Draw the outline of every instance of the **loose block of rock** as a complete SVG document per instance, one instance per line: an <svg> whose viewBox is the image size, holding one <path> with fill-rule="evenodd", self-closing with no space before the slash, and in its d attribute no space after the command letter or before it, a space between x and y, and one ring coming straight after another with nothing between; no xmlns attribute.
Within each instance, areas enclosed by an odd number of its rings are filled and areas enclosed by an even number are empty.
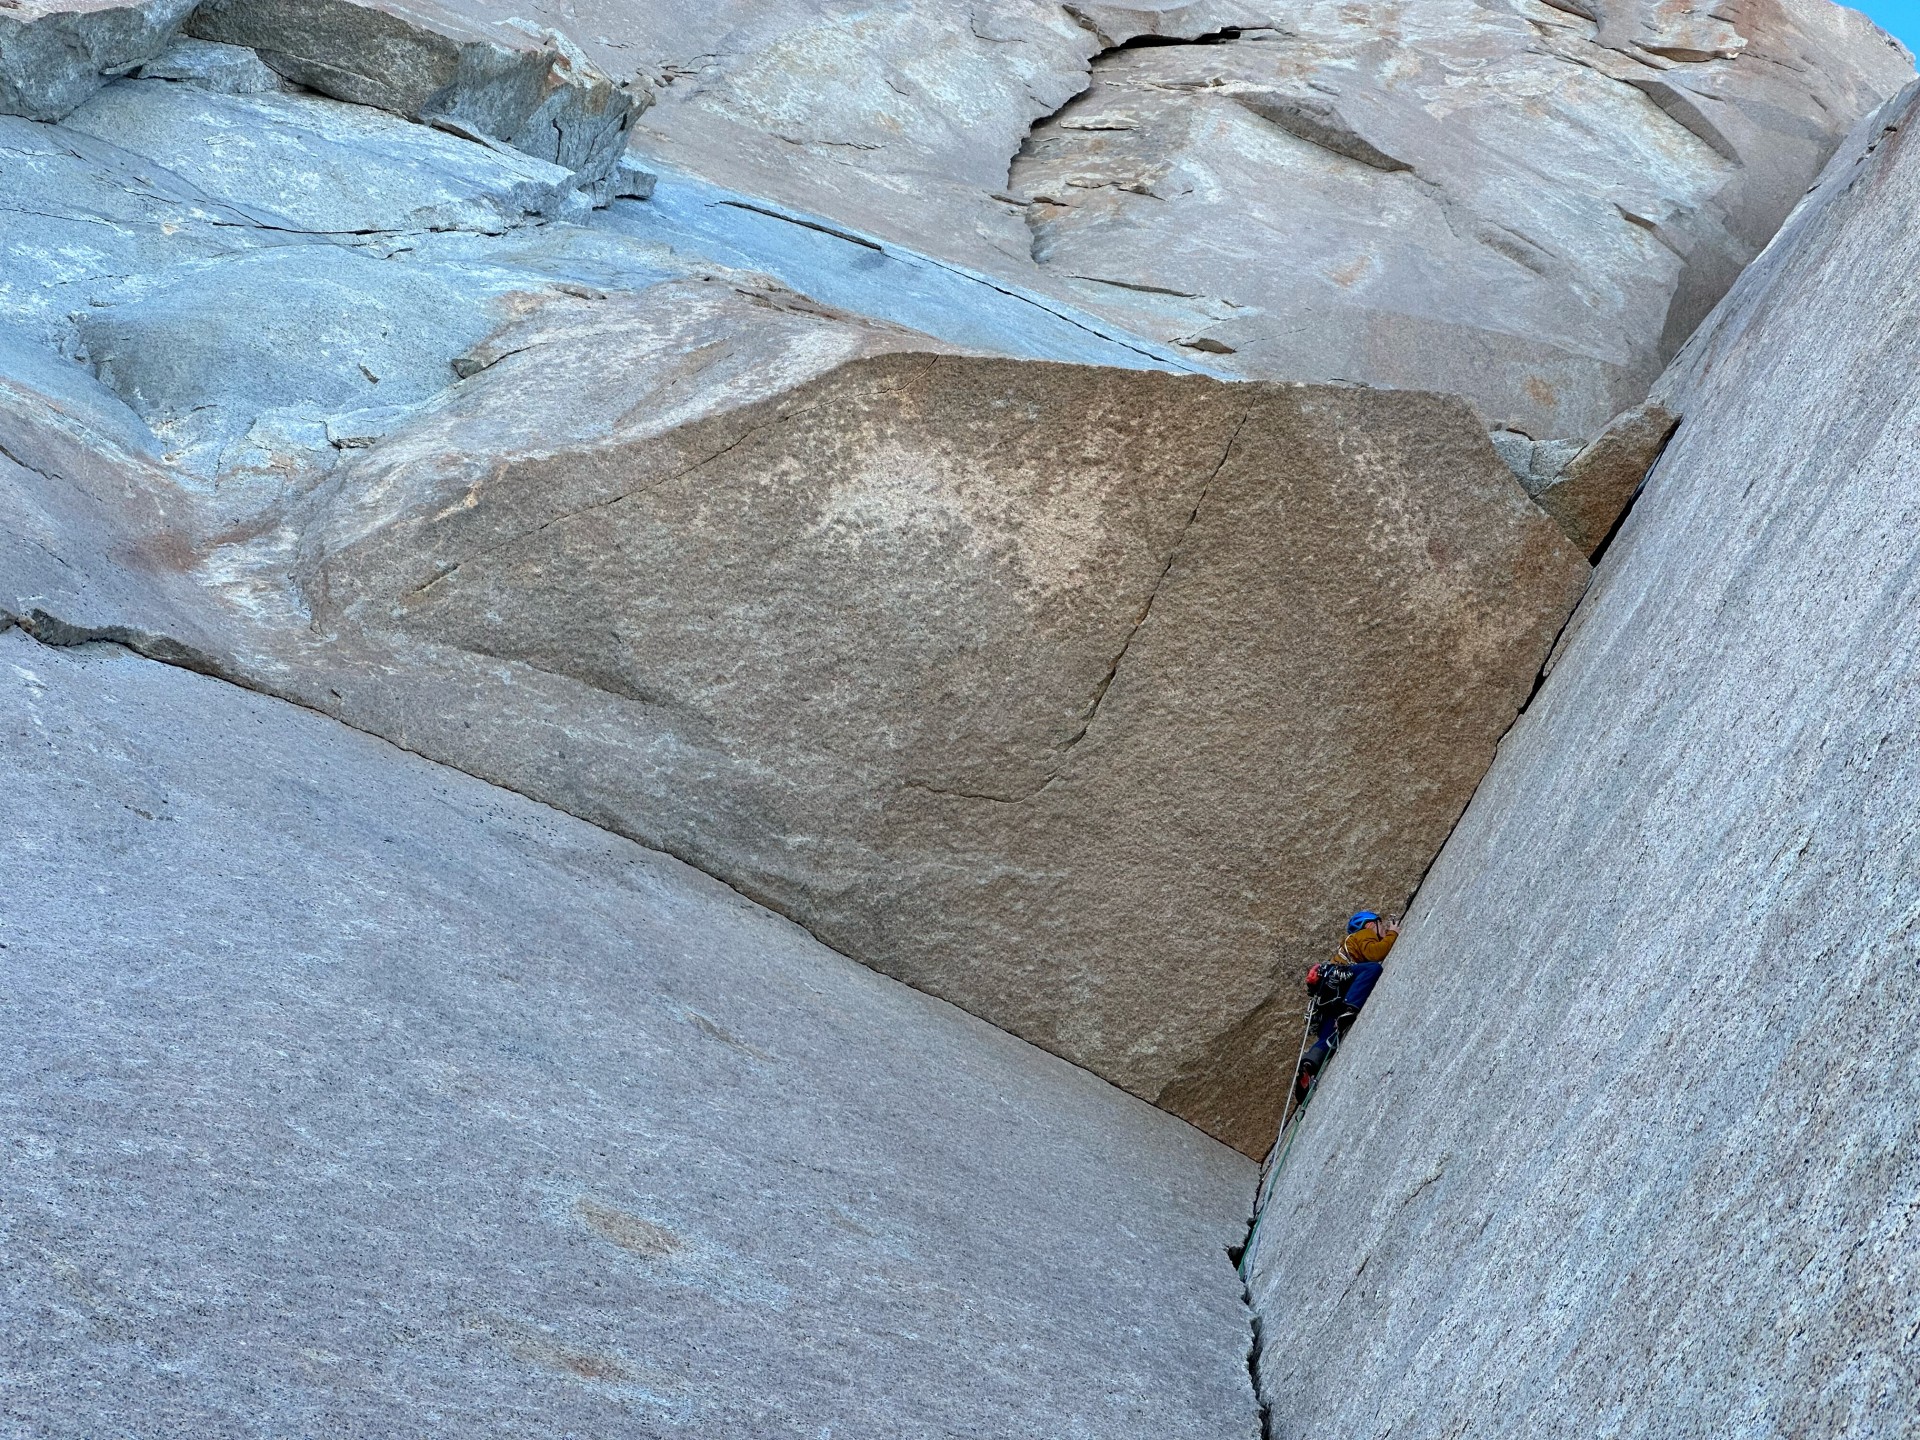
<svg viewBox="0 0 1920 1440"><path fill-rule="evenodd" d="M388 110L407 118L500 142L575 172L583 185L602 180L620 159L633 118L645 107L645 97L613 84L564 36L504 14L487 21L467 19L430 0L402 5L372 0L205 0L194 13L190 28L196 37L255 49L272 68L299 84L341 100Z"/></svg>
<svg viewBox="0 0 1920 1440"><path fill-rule="evenodd" d="M1681 420L1658 401L1647 401L1615 418L1606 428L1567 462L1565 470L1537 490L1535 500L1558 522L1576 544L1591 557L1599 549L1634 498L1649 471Z"/></svg>
<svg viewBox="0 0 1920 1440"><path fill-rule="evenodd" d="M155 59L140 66L137 77L189 84L216 93L236 95L270 94L290 89L289 84L262 62L252 50L188 38L177 41Z"/></svg>
<svg viewBox="0 0 1920 1440"><path fill-rule="evenodd" d="M131 70L165 49L192 8L195 0L19 0L0 11L0 114L21 116L38 121L59 120L114 75Z"/></svg>
<svg viewBox="0 0 1920 1440"><path fill-rule="evenodd" d="M370 109L309 95L230 95L156 79L116 82L68 117L65 125L149 159L210 197L243 208L282 229L347 238L384 232L469 230L496 234L540 217L566 213L576 184L570 170L510 150L492 149Z"/></svg>
<svg viewBox="0 0 1920 1440"><path fill-rule="evenodd" d="M1465 404L1419 394L1224 384L1195 377L913 353L908 338L798 308L776 319L739 298L667 288L642 301L600 304L503 333L460 392L343 465L289 528L303 537L288 604L312 625L250 639L259 673L361 726L677 854L798 920L833 946L1075 1061L1252 1152L1268 1140L1295 1050L1295 988L1357 896L1401 902L1460 812L1586 579L1586 563L1500 464Z"/></svg>

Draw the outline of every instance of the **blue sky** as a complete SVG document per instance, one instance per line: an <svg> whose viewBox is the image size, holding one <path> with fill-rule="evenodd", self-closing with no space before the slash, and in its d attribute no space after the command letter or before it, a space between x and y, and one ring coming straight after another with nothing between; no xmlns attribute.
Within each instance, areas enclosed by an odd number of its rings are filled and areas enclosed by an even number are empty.
<svg viewBox="0 0 1920 1440"><path fill-rule="evenodd" d="M1852 0L1852 7L1863 12L1912 50L1920 52L1920 0Z"/></svg>

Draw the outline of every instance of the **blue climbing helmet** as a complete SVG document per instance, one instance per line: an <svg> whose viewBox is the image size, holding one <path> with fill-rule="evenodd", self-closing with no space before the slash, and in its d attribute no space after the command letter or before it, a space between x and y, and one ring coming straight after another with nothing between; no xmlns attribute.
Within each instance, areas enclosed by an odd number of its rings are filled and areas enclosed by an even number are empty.
<svg viewBox="0 0 1920 1440"><path fill-rule="evenodd" d="M1352 915L1347 924L1347 934L1351 935L1357 932L1370 922L1378 921L1381 917L1375 912L1368 910L1361 910Z"/></svg>

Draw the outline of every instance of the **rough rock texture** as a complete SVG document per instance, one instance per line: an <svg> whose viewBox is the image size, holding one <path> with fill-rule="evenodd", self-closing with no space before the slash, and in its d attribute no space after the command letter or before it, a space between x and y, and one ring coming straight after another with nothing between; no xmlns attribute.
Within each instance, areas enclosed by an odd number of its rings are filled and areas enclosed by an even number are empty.
<svg viewBox="0 0 1920 1440"><path fill-rule="evenodd" d="M1416 394L1231 385L1195 378L902 352L912 338L718 290L668 287L638 301L556 304L492 341L461 391L337 469L303 510L215 549L202 566L239 608L271 622L236 661L249 676L378 733L675 853L796 918L838 948L1078 1062L1251 1151L1266 1143L1293 1043L1295 976L1320 953L1352 894L1405 897L1463 806L1585 579L1586 565L1495 459L1464 404Z"/></svg>
<svg viewBox="0 0 1920 1440"><path fill-rule="evenodd" d="M1015 357L1206 373L1212 369L1206 357L1157 343L1093 313L1036 290L882 240L815 214L744 194L671 169L660 168L648 205L613 205L592 217L597 229L656 242L733 267L767 274L821 303L919 330L952 344Z"/></svg>
<svg viewBox="0 0 1920 1440"><path fill-rule="evenodd" d="M1217 353L1245 374L1411 386L1471 395L1489 420L1539 437L1588 435L1644 395L1663 363L1776 228L1854 120L1912 75L1909 57L1859 15L1822 3L1761 4L1711 13L1635 0L1553 7L1528 0L1422 0L1382 13L1329 0L1272 7L1268 28L1227 35L1210 44L1114 50L1095 60L1091 88L1034 131L1012 171L1011 190L1030 204L1034 258L1082 299L1150 335Z"/></svg>
<svg viewBox="0 0 1920 1440"><path fill-rule="evenodd" d="M1084 88L1090 59L1106 46L1145 35L1193 37L1230 25L1261 23L1266 8L1255 0L1078 0L891 0L848 7L833 0L546 0L529 8L501 0L443 0L477 22L528 13L566 32L609 74L643 79L657 99L636 127L637 143L676 168L1002 277L1031 275L1022 209L1005 194L1007 167L1032 123L1055 110Z"/></svg>
<svg viewBox="0 0 1920 1440"><path fill-rule="evenodd" d="M138 78L184 82L224 94L245 95L265 94L293 89L292 85L267 66L252 49L192 39L181 39L136 71Z"/></svg>
<svg viewBox="0 0 1920 1440"><path fill-rule="evenodd" d="M110 85L57 127L0 116L0 314L20 339L88 366L154 426L170 459L222 485L221 505L244 519L253 490L276 492L331 465L342 435L367 439L456 382L465 350L523 309L554 295L633 294L692 275L758 293L778 288L768 276L833 303L971 347L1038 358L1198 370L1200 364L1071 306L688 177L672 176L656 204L619 200L594 212L570 172L505 148L484 146L365 107L262 87L254 52L192 40L173 47L134 79ZM650 178L625 161L606 189L645 192Z"/></svg>
<svg viewBox="0 0 1920 1440"><path fill-rule="evenodd" d="M1558 522L1578 547L1590 556L1600 548L1633 499L1681 419L1658 401L1648 401L1616 417L1603 431L1568 461L1562 471L1536 488L1529 487L1537 503Z"/></svg>
<svg viewBox="0 0 1920 1440"><path fill-rule="evenodd" d="M539 213L565 183L528 187L524 160L315 96L216 94L198 85L145 79L112 85L59 129L22 125L23 178L49 214L96 194L127 248L79 271L36 230L14 238L12 311L53 350L77 355L158 434L140 465L98 465L86 493L166 494L151 453L177 469L175 505L126 511L133 534L33 520L62 569L37 564L14 606L48 635L111 634L239 676L683 855L802 919L833 943L1054 1048L1252 1150L1269 1132L1290 1007L1268 1002L1321 948L1350 892L1405 896L1468 796L1586 573L1498 468L1461 408L1423 398L1182 388L1147 376L979 363L935 372L928 338L842 314L665 249L702 246L975 344L1029 354L1167 364L1157 347L933 263L674 176L658 206L620 204L592 231ZM182 600L140 625L111 555L165 553L164 580L224 602L174 627ZM1327 850L1354 785L1407 791L1391 817ZM707 463L761 422L755 407L805 414L818 397L823 413ZM515 549L571 510L584 516L538 533L570 546L565 578ZM1379 667L1389 701L1344 694L1351 667ZM754 497L789 469L813 476L773 510ZM821 380L851 360L909 353L894 369ZM1276 735L1309 735L1300 764L1272 764ZM646 504L610 501L674 470ZM495 627L482 592L513 591ZM885 423L896 385L917 408Z"/></svg>
<svg viewBox="0 0 1920 1440"><path fill-rule="evenodd" d="M663 856L289 706L112 649L55 650L0 635L0 971L1 1079L9 1157L0 1177L0 1405L10 1432L38 1437L163 1436L995 1436L1255 1440L1244 1309L1225 1247L1243 1237L1252 1177L1246 1160L1070 1066L830 953L793 927Z"/></svg>
<svg viewBox="0 0 1920 1440"><path fill-rule="evenodd" d="M1819 0L1767 0L1712 12L1643 0L1551 6L1532 0L1414 0L1385 12L1323 0L1059 5L1038 0L892 0L878 4L577 0L549 15L613 75L646 75L660 97L636 128L637 143L672 166L1052 295L1253 377L1386 383L1470 394L1492 424L1513 424L1535 438L1586 437L1643 396L1666 359L1773 231L1854 121L1912 75L1910 57L1860 16ZM504 13L504 0L447 0L474 18Z"/></svg>
<svg viewBox="0 0 1920 1440"><path fill-rule="evenodd" d="M1586 573L1498 467L1461 407L1424 398L1252 391L1064 367L935 362L935 340L825 307L690 252L717 252L982 348L1147 365L1183 362L1056 303L671 173L658 202L618 202L590 228L567 220L565 171L311 94L240 93L149 78L111 85L58 128L17 121L15 187L43 219L0 234L10 260L0 308L68 374L131 429L134 458L67 467L88 505L26 485L19 528L37 537L12 607L49 638L104 633L288 695L690 859L800 918L832 942L1085 1064L1251 1150L1270 1132L1291 1006L1268 1001L1320 952L1351 892L1404 897L1464 803ZM1408 792L1391 814L1328 848L1355 784ZM1387 701L1345 693L1352 667L1378 667ZM1299 764L1273 765L1276 736L1310 736ZM809 478L770 509L763 488L791 470ZM743 445L766 410L805 415ZM878 369L824 379L855 359L911 354ZM128 574L168 595L143 615ZM560 571L519 547L571 546Z"/></svg>
<svg viewBox="0 0 1920 1440"><path fill-rule="evenodd" d="M602 180L620 158L634 117L646 102L599 72L566 36L505 13L477 25L432 0L385 3L381 0L202 0L190 23L198 38L254 49L279 74L321 93L465 134L496 140L573 172L586 184Z"/></svg>
<svg viewBox="0 0 1920 1440"><path fill-rule="evenodd" d="M15 622L55 639L80 634L118 639L151 655L204 670L227 645L221 614L204 589L182 573L190 560L199 517L176 476L157 462L158 443L138 417L78 368L0 333L0 630Z"/></svg>
<svg viewBox="0 0 1920 1440"><path fill-rule="evenodd" d="M382 232L470 230L498 234L536 218L581 214L571 171L509 150L484 147L370 108L307 96L218 94L201 87L145 79L114 84L68 117L65 126L132 150L212 198L245 207L286 231L320 235L364 236Z"/></svg>
<svg viewBox="0 0 1920 1440"><path fill-rule="evenodd" d="M1920 230L1920 90L1866 131L1690 346L1661 392L1688 416L1609 551L1560 657L1438 861L1382 984L1306 1119L1260 1225L1252 1287L1263 1312L1260 1381L1280 1435L1687 1436L1909 1435L1920 1404L1913 1348L1920 1292L1913 1227L1920 1170L1920 846L1920 695L1912 654L1920 603L1914 458L1920 442ZM1342 1217L1338 1253L1324 1245L1327 1215Z"/></svg>
<svg viewBox="0 0 1920 1440"><path fill-rule="evenodd" d="M1496 428L1490 432L1490 439L1496 451L1513 471L1529 494L1535 496L1563 473L1568 463L1585 447L1582 441L1570 439L1537 441L1519 432Z"/></svg>
<svg viewBox="0 0 1920 1440"><path fill-rule="evenodd" d="M195 198L228 254L200 258L181 240L199 227L176 223L155 254L140 254L68 316L65 343L160 433L172 459L204 475L243 465L261 447L254 426L425 402L455 381L454 360L503 322L514 293L542 288L548 277L442 263L420 253L424 237L493 236L587 209L569 171L508 150L490 149L371 109L306 95L211 93L201 86L145 79L110 85L45 137L51 154L91 137L112 169L93 183L108 187L130 169ZM19 279L60 267L22 246ZM84 201L70 193L58 210L84 215Z"/></svg>
<svg viewBox="0 0 1920 1440"><path fill-rule="evenodd" d="M1212 384L932 358L943 346L741 273L763 263L790 286L965 347L1056 359L1196 367L1237 357L1155 344L1029 288L668 169L655 199L588 214L568 169L339 101L194 79L252 75L243 54L200 51L193 78L118 81L57 127L9 120L0 314L50 356L83 363L158 437L124 473L108 464L80 491L176 497L162 517L101 501L80 521L26 483L37 552L91 556L63 573L43 558L9 598L45 634L111 633L183 653L680 854L779 906L851 953L966 1005L1255 1151L1265 1143L1293 1047L1293 985L1356 892L1391 906L1421 875L1531 681L1585 569L1493 463L1457 405L1353 392L1235 392ZM1248 22L1201 6L1069 20L1080 47ZM169 588L168 613L140 616L119 553L167 557L137 570ZM1226 54L1256 43L1244 34L1218 44L1134 47L1113 58ZM862 30L870 67L894 52Z"/></svg>
<svg viewBox="0 0 1920 1440"><path fill-rule="evenodd" d="M56 121L88 97L111 76L133 69L163 50L193 6L194 0L144 0L130 5L117 0L13 0L0 10L0 114L24 116L38 121Z"/></svg>
<svg viewBox="0 0 1920 1440"><path fill-rule="evenodd" d="M1857 16L1819 0L1766 0L1721 17L1620 0L1585 15L1527 0L1416 0L1388 25L1325 0L1280 7L1248 1L1062 5L1031 0L864 5L606 0L521 8L498 0L437 0L400 7L355 0L208 0L190 22L197 36L256 47L280 73L328 94L518 147L572 171L599 203L631 122L651 94L640 143L669 164L726 188L915 250L1068 311L1097 310L1104 330L1135 331L1208 367L1268 378L1351 380L1467 393L1493 423L1539 438L1588 435L1642 397L1660 365L1768 236L1849 124L1912 74L1906 53Z"/></svg>

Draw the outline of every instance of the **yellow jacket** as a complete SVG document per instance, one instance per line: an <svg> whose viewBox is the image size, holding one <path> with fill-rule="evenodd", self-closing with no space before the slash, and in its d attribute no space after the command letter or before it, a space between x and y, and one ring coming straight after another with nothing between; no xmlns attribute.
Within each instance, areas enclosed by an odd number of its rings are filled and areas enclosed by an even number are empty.
<svg viewBox="0 0 1920 1440"><path fill-rule="evenodd" d="M1383 937L1376 937L1368 930L1360 930L1346 937L1342 946L1343 958L1351 962L1378 963L1384 961L1397 939L1398 931L1390 931Z"/></svg>

